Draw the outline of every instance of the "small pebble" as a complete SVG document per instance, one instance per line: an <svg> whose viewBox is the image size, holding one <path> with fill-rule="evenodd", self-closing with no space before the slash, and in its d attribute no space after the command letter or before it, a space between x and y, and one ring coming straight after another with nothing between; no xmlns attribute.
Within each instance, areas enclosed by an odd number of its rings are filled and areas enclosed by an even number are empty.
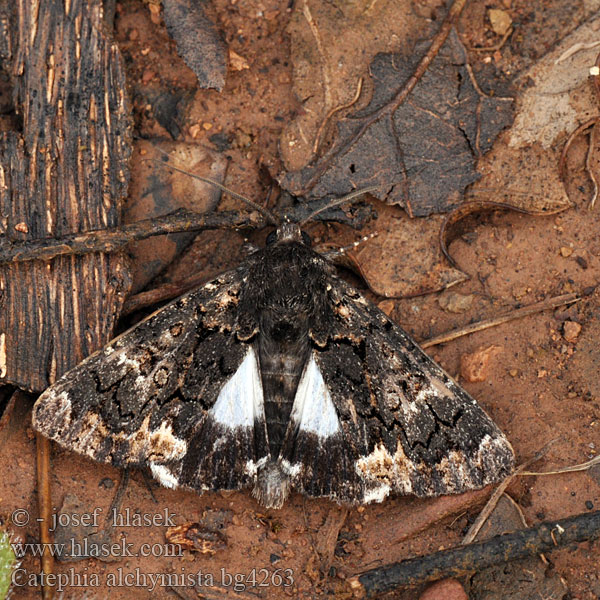
<svg viewBox="0 0 600 600"><path fill-rule="evenodd" d="M587 260L583 257L581 256L577 256L575 260L576 260L577 264L584 270L588 268L588 264Z"/></svg>
<svg viewBox="0 0 600 600"><path fill-rule="evenodd" d="M488 16L493 30L496 34L501 36L505 35L512 25L512 20L510 14L506 11L499 9L488 9Z"/></svg>
<svg viewBox="0 0 600 600"><path fill-rule="evenodd" d="M481 348L470 354L462 355L460 361L460 374L467 382L481 382L487 379L491 360L502 351L502 347L494 345L485 348Z"/></svg>
<svg viewBox="0 0 600 600"><path fill-rule="evenodd" d="M145 69L142 75L142 84L146 85L147 84L154 78L156 74L153 70L149 69Z"/></svg>
<svg viewBox="0 0 600 600"><path fill-rule="evenodd" d="M101 487L105 489L112 489L114 486L114 481L107 477L102 479L99 483L99 487Z"/></svg>
<svg viewBox="0 0 600 600"><path fill-rule="evenodd" d="M250 67L247 60L243 57L230 49L229 52L229 62L230 66L233 71L240 71L251 68Z"/></svg>
<svg viewBox="0 0 600 600"><path fill-rule="evenodd" d="M560 254L564 257L568 257L573 253L573 249L569 247L561 247L560 250Z"/></svg>
<svg viewBox="0 0 600 600"><path fill-rule="evenodd" d="M565 321L563 325L563 336L565 340L571 343L575 343L581 331L581 326L579 323L572 321Z"/></svg>
<svg viewBox="0 0 600 600"><path fill-rule="evenodd" d="M388 316L390 316L393 311L395 307L395 303L393 300L387 299L378 303L378 308Z"/></svg>
<svg viewBox="0 0 600 600"><path fill-rule="evenodd" d="M468 597L462 585L455 579L446 579L435 582L426 588L419 597L419 600L468 600Z"/></svg>
<svg viewBox="0 0 600 600"><path fill-rule="evenodd" d="M454 313L462 313L467 311L471 308L473 300L473 295L465 295L454 292L449 292L444 294L443 294L438 298L438 302L442 309Z"/></svg>

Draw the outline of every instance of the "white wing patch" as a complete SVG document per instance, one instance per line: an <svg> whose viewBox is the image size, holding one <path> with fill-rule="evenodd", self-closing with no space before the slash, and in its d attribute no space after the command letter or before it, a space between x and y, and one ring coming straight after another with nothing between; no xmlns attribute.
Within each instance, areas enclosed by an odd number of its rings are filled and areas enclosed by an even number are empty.
<svg viewBox="0 0 600 600"><path fill-rule="evenodd" d="M179 486L179 482L173 473L163 465L158 465L155 463L150 463L150 471L152 472L152 476L163 486L170 489L174 490Z"/></svg>
<svg viewBox="0 0 600 600"><path fill-rule="evenodd" d="M167 488L173 489L177 488L179 484L177 478L163 465L152 463L150 463L150 469L154 478L160 482L160 484Z"/></svg>
<svg viewBox="0 0 600 600"><path fill-rule="evenodd" d="M330 395L321 373L313 355L311 355L300 380L292 409L291 417L301 430L315 434L322 438L327 438L341 431L337 414Z"/></svg>
<svg viewBox="0 0 600 600"><path fill-rule="evenodd" d="M243 427L253 427L256 420L264 420L264 403L262 385L256 355L251 345L247 354L235 373L222 388L216 401L209 413L215 421L230 428Z"/></svg>

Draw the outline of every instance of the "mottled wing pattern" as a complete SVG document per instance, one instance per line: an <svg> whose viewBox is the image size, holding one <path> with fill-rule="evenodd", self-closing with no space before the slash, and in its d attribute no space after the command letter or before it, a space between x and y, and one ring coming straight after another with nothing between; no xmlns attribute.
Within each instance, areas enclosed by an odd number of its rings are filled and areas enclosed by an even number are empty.
<svg viewBox="0 0 600 600"><path fill-rule="evenodd" d="M328 496L342 502L363 503L383 500L390 492L428 496L458 493L479 488L502 479L512 471L514 464L513 450L504 435L477 403L416 345L410 337L357 291L335 277L328 292L332 314L328 342L324 348L314 347L313 357L320 370L339 419L339 430L332 427L326 436L300 428L290 429L282 453L295 488L311 496Z"/></svg>
<svg viewBox="0 0 600 600"><path fill-rule="evenodd" d="M244 268L240 267L185 295L156 312L73 369L41 395L34 408L33 423L36 429L66 448L119 467L148 466L156 478L167 487L185 486L200 491L208 489L238 489L253 483L257 464L268 452L263 416L261 421L262 395L254 353L250 345L239 341L235 331L238 301L245 276ZM241 388L250 395L252 384L259 387L253 391L259 399L254 405L243 402L243 409L232 422L228 417L239 408ZM232 381L224 394L220 395L227 381Z"/></svg>

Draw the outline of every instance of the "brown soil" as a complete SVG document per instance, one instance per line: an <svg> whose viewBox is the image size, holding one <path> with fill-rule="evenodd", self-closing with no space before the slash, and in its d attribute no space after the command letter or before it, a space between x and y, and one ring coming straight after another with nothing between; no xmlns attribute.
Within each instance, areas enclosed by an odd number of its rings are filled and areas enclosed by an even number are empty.
<svg viewBox="0 0 600 600"><path fill-rule="evenodd" d="M595 456L600 444L600 349L600 293L592 290L600 278L600 206L588 211L591 184L582 169L589 145L585 136L574 142L568 157L569 176L565 187L573 208L545 218L513 213L497 214L451 244L450 253L471 279L451 289L473 298L467 312L442 311L437 294L387 301L381 306L415 338L422 340L480 319L492 317L513 307L568 292L591 292L577 305L511 322L428 350L450 374L459 375L461 356L494 345L502 349L492 355L485 382L461 382L506 433L521 463L553 439L558 440L535 468L542 471L583 462ZM134 472L124 497L121 512L156 517L155 524L118 524L109 528L114 542L138 554L147 542L151 556L113 556L110 562L89 559L57 565L57 571L68 578L64 598L229 597L233 598L328 597L343 589L344 579L361 570L459 544L464 531L479 511L490 491L452 499L390 498L382 504L350 509L345 517L337 505L296 495L279 511L261 509L248 493L208 493L203 496L160 488ZM265 189L258 167L277 173L282 169L278 148L283 125L303 110L292 92L293 73L286 25L290 17L289 4L270 0L242 2L217 0L208 8L233 50L248 62L250 69L228 72L224 91L199 90L190 106L181 140L210 146L213 134L222 132L232 141L225 154L231 158L226 185L251 198L264 198ZM163 24L153 23L147 5L133 0L117 2L116 37L128 65L132 89L136 94L136 123L139 135L168 137L143 104L147 89L196 89L195 77L179 58ZM523 510L528 525L600 508L600 470L576 473L518 478L507 490ZM0 485L0 513L5 519L21 508L30 514L29 525L9 529L25 541L36 541L35 439L27 416L16 423L3 447L4 470ZM101 528L120 478L119 471L57 448L53 457L52 485L57 511L68 494L76 496L87 515L100 508L97 524ZM572 598L591 600L600 596L595 543L586 543L549 554L550 566L565 579ZM495 59L504 70L517 70L552 47L557 39L546 39L553 23L563 24L572 6L552 0L546 13L535 3L529 23L544 15L544 27L536 26L519 48L500 49ZM208 273L235 264L243 241L239 234L220 232L201 235L183 264ZM184 551L183 556L166 557L166 526L170 520L177 524L200 521L208 531L216 522L226 544L216 544L214 554ZM474 0L459 22L465 42L483 47L493 38L483 16L489 4ZM332 243L358 237L338 226L310 225L308 229L320 239ZM39 589L23 578L13 598L39 598ZM494 3L516 14L533 3L511 0ZM194 590L181 584L182 575L200 573L203 586ZM179 582L154 581L143 580L143 574L177 574ZM38 562L29 555L22 564L24 578L39 571ZM580 324L581 332L573 337L568 321ZM278 576L294 580L291 587L280 586ZM365 286L355 275L347 273L355 285ZM227 577L238 577L239 589ZM207 256L208 268L197 261ZM401 597L415 598L414 590ZM370 294L375 303L385 300ZM497 143L507 146L506 136Z"/></svg>

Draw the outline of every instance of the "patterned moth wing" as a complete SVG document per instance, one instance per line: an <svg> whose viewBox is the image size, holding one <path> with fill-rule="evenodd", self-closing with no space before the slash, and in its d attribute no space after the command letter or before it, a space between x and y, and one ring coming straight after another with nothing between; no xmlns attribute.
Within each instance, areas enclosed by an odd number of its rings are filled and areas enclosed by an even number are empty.
<svg viewBox="0 0 600 600"><path fill-rule="evenodd" d="M328 344L314 350L311 358L322 374L337 421L325 437L301 430L286 440L283 455L291 473L293 487L311 496L326 495L346 503L381 501L391 492L421 496L434 496L465 492L501 480L510 474L514 467L514 452L506 437L472 397L449 377L404 331L357 291L334 275L329 284L328 299L331 315ZM314 448L323 447L324 461L315 457Z"/></svg>
<svg viewBox="0 0 600 600"><path fill-rule="evenodd" d="M202 491L210 489L239 489L253 482L257 464L267 451L266 440L259 426L254 433L254 422L261 423L261 398L253 398L250 388L244 414L231 414L227 393L220 394L238 371L245 358L244 346L236 339L237 307L245 277L244 268L240 267L189 293L154 313L101 350L85 360L42 394L34 406L33 427L65 448L119 467L149 467L154 477L167 487L187 486ZM193 473L183 471L188 464L193 464Z"/></svg>
<svg viewBox="0 0 600 600"><path fill-rule="evenodd" d="M429 496L463 492L502 479L513 469L513 450L503 434L472 398L417 347L407 334L338 277L332 264L310 248L309 240L296 224L286 222L279 226L267 247L250 255L236 270L227 273L161 309L75 368L42 394L34 408L33 427L65 447L116 466L148 466L156 478L167 487L185 487L198 491L254 487L253 493L264 506L280 508L292 488L314 497L325 497L351 504L381 501L391 492Z"/></svg>

